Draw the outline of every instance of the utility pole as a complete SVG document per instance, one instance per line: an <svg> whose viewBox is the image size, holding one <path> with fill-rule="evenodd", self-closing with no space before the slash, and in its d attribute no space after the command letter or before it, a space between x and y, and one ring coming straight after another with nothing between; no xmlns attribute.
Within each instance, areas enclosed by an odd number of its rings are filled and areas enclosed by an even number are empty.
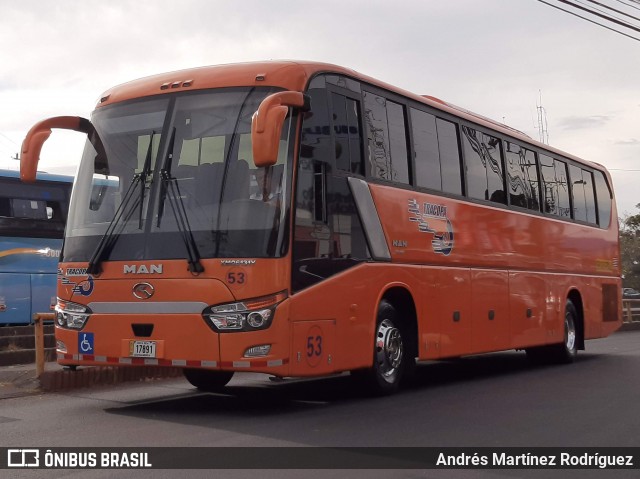
<svg viewBox="0 0 640 479"><path fill-rule="evenodd" d="M536 106L537 112L538 124L537 128L539 133L539 141L544 144L549 144L548 125L547 120L546 109L542 106L541 91L539 89L539 100Z"/></svg>

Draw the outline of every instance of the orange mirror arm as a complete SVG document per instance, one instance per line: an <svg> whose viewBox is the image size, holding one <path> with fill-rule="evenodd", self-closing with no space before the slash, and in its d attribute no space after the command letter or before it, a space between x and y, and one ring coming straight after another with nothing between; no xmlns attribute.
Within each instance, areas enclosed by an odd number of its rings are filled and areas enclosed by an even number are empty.
<svg viewBox="0 0 640 479"><path fill-rule="evenodd" d="M36 178L37 169L41 150L44 143L50 136L52 128L72 130L87 133L87 134L93 130L92 126L89 120L79 117L61 116L47 119L39 122L32 127L27 134L22 144L20 164L20 176L23 182L34 182Z"/></svg>

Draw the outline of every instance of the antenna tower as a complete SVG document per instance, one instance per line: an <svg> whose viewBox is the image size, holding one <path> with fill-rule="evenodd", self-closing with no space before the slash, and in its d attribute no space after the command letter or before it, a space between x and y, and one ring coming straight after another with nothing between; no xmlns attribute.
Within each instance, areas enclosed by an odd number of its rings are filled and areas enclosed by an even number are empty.
<svg viewBox="0 0 640 479"><path fill-rule="evenodd" d="M539 141L544 144L549 144L548 125L547 120L546 109L542 106L541 91L539 91L539 100L536 106L538 122L538 126L537 127L539 135Z"/></svg>

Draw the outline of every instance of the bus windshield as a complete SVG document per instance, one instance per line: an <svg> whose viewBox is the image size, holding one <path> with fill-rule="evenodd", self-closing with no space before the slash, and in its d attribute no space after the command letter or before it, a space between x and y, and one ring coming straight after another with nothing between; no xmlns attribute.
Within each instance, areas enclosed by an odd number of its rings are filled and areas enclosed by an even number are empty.
<svg viewBox="0 0 640 479"><path fill-rule="evenodd" d="M250 127L252 115L266 96L277 90L269 88L228 88L148 98L97 109L92 116L92 122L104 148L104 153L97 153L91 141L87 141L72 196L63 254L65 261L89 261L106 234L109 240L100 260L186 259L192 242L200 258L231 257L277 257L285 253L291 170L288 157L293 121L288 117L281 137L278 162L273 166L256 168L252 158Z"/></svg>

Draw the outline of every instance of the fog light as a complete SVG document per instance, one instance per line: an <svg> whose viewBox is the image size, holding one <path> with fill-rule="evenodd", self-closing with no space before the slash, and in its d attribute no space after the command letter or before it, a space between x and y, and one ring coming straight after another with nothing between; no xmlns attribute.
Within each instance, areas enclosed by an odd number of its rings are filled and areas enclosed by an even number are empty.
<svg viewBox="0 0 640 479"><path fill-rule="evenodd" d="M270 352L271 345L260 345L258 346L254 346L246 350L244 354L244 357L259 357L268 355Z"/></svg>
<svg viewBox="0 0 640 479"><path fill-rule="evenodd" d="M63 341L59 340L56 340L56 350L62 352L62 353L66 353L67 351L66 345Z"/></svg>

